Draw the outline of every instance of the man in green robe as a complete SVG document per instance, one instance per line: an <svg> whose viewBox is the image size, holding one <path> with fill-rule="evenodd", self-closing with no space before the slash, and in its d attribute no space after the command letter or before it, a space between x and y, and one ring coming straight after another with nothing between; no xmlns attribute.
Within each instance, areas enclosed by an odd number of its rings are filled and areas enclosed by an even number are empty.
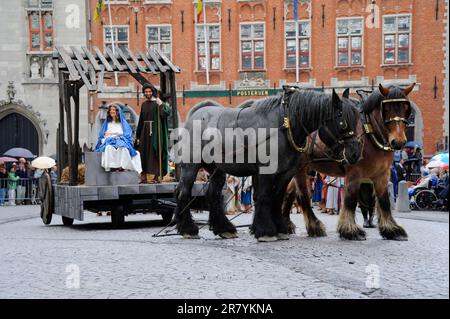
<svg viewBox="0 0 450 319"><path fill-rule="evenodd" d="M157 95L156 89L147 83L143 88L143 92L146 100L141 106L140 116L136 132L136 143L139 148L142 166L143 171L141 175L141 182L146 183L156 183L161 182L162 178L167 174L168 170L168 118L171 113L171 109L170 105L162 101Z"/></svg>

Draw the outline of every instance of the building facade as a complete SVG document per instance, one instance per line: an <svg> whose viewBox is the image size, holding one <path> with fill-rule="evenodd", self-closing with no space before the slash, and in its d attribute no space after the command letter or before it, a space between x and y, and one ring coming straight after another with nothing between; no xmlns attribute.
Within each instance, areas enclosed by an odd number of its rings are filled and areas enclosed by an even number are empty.
<svg viewBox="0 0 450 319"><path fill-rule="evenodd" d="M49 156L56 153L56 132L59 119L59 96L57 64L52 55L55 46L87 46L86 4L85 0L12 0L1 4L0 13L0 36L2 40L0 44L0 156L8 149L14 147L23 147L29 149L36 155L45 155ZM81 142L87 143L87 120L81 125ZM84 92L81 115L83 119L87 119L87 98Z"/></svg>
<svg viewBox="0 0 450 319"><path fill-rule="evenodd" d="M416 86L410 97L414 103L414 110L408 134L409 139L423 143L426 155L446 147L448 116L446 112L443 64L445 60L445 49L448 1L388 0L299 0L297 31L292 0L204 0L206 9L200 16L196 16L196 1L160 0L111 0L99 9L97 0L89 0L90 45L101 48L113 44L142 50L155 47L167 54L183 70L177 77L178 105L180 122L185 121L188 111L201 101L210 100L223 106L236 107L250 99L257 99L277 93L283 85L290 84L329 91L334 87L339 93L349 86L353 93L358 89L372 89L380 83L404 86L417 82ZM91 145L95 143L103 107L112 103L121 103L129 113L131 121L135 121L142 99L140 86L126 74L117 74L105 82L103 91L90 97L89 122L91 126ZM153 83L158 84L158 78L148 77ZM93 19L98 9L100 14L99 19Z"/></svg>
<svg viewBox="0 0 450 319"><path fill-rule="evenodd" d="M444 114L443 118L444 124L444 145L447 145L448 150L449 136L449 103L450 105L449 97L450 99L449 92L449 88L450 84L449 79L449 49L450 39L449 34L450 36L449 29L449 1L445 0L445 42L444 49L445 53L444 64L444 72L445 76L444 83Z"/></svg>

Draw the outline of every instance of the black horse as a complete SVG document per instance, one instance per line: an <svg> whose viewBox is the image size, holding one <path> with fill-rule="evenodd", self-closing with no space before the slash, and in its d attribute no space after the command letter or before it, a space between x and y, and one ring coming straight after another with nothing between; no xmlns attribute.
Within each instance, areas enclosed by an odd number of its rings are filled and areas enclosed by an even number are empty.
<svg viewBox="0 0 450 319"><path fill-rule="evenodd" d="M175 218L178 232L187 238L198 238L198 228L193 221L189 208L192 187L199 169L203 167L211 174L207 192L210 214L209 220L212 231L223 238L237 238L236 228L225 215L222 191L227 173L236 176L258 175L258 184L255 191L258 193L253 228L255 236L259 241L273 241L279 239L289 239L287 226L281 215L281 206L286 186L294 175L308 135L317 130L322 140L329 142L328 146L333 149L334 156L344 163L355 163L360 159L361 147L354 133L358 112L348 100L341 100L334 90L332 96L321 92L300 90L289 86L282 96L272 97L254 102L243 108L236 109L213 106L203 103L192 110L182 131L189 134L182 137L182 141L189 151L189 158L182 157L180 162L181 172L180 181L176 191L177 207L175 211ZM227 141L223 142L222 138L230 140L234 148L229 152ZM195 151L203 153L195 158ZM257 137L251 138L252 132L256 132ZM211 147L213 143L217 148Z"/></svg>

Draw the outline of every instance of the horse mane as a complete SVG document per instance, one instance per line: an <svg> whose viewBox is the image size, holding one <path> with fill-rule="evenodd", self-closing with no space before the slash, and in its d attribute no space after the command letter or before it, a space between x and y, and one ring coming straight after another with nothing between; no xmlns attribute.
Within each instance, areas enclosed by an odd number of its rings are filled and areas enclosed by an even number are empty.
<svg viewBox="0 0 450 319"><path fill-rule="evenodd" d="M330 119L334 115L336 111L332 104L332 95L314 90L297 90L292 93L289 99L290 118L292 123L302 123L305 128L309 131L314 127L317 127L326 120ZM254 104L257 113L268 113L281 106L282 95L276 96L257 101ZM344 118L348 121L354 121L358 111L356 101L344 98L341 98L342 102Z"/></svg>
<svg viewBox="0 0 450 319"><path fill-rule="evenodd" d="M186 118L189 118L197 111L202 108L207 107L213 106L216 107L222 107L221 105L213 101L207 100L205 101L203 101L196 105L192 108L190 110L188 113L188 117Z"/></svg>
<svg viewBox="0 0 450 319"><path fill-rule="evenodd" d="M369 114L376 110L380 108L382 100L386 98L393 99L402 98L406 98L406 97L402 88L401 88L397 86L393 85L388 87L389 89L389 93L387 97L383 96L378 88L371 94L369 95L367 99L363 101L363 111L367 114Z"/></svg>
<svg viewBox="0 0 450 319"><path fill-rule="evenodd" d="M256 100L249 100L241 104L238 108L243 109L247 108L251 106L252 106L255 101Z"/></svg>

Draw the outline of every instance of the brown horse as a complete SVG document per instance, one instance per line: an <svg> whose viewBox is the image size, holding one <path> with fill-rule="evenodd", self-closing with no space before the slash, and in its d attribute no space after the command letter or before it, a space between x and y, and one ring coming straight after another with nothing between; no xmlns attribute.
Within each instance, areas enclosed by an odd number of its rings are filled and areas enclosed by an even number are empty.
<svg viewBox="0 0 450 319"><path fill-rule="evenodd" d="M283 205L283 216L287 220L291 234L295 231L295 226L290 220L290 210L295 196L302 208L308 235L311 237L326 236L325 226L316 217L311 207L310 198L308 193L306 172L311 169L332 176L346 177L344 205L341 211L337 229L341 238L352 240L365 240L367 234L355 221L355 212L361 178L368 178L373 181L378 205L378 228L382 237L391 240L407 240L407 233L402 227L398 225L392 216L388 191L388 185L390 174L390 169L393 159L393 151L402 147L407 141L405 133L411 111L411 106L407 96L413 90L415 83L404 89L394 86L386 88L380 84L378 89L368 96L358 92L362 99L361 121L357 125L357 135L361 137L363 144L363 157L354 165L344 165L326 160L327 148L319 138L313 136L310 140L311 150L304 154L294 179L297 186L297 194L287 193ZM349 98L348 91L343 96Z"/></svg>

